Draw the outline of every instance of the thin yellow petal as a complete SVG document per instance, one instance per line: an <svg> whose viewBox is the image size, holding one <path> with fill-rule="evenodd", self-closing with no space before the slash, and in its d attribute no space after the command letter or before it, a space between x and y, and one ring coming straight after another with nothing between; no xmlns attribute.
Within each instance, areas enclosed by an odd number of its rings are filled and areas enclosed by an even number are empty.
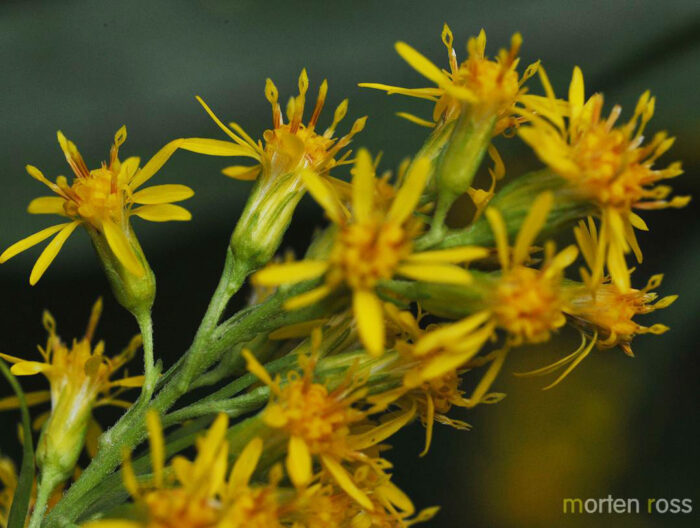
<svg viewBox="0 0 700 528"><path fill-rule="evenodd" d="M33 361L26 361L14 364L11 368L11 373L17 376L32 375L46 371L51 369L51 365L46 363L39 362Z"/></svg>
<svg viewBox="0 0 700 528"><path fill-rule="evenodd" d="M275 384L265 368L249 350L244 348L242 351L242 355L246 361L246 369L267 385L271 387Z"/></svg>
<svg viewBox="0 0 700 528"><path fill-rule="evenodd" d="M404 181L392 203L391 207L387 215L387 218L398 223L402 223L411 216L419 201L426 184L431 168L431 164L428 158L417 158L411 165Z"/></svg>
<svg viewBox="0 0 700 528"><path fill-rule="evenodd" d="M425 251L410 255L405 261L415 263L459 263L482 259L488 256L490 250L477 246L465 246L441 250Z"/></svg>
<svg viewBox="0 0 700 528"><path fill-rule="evenodd" d="M322 178L312 170L304 170L301 174L302 180L306 188L313 197L325 211L328 216L334 223L339 224L343 223L345 219L342 205L338 197L330 186L326 184Z"/></svg>
<svg viewBox="0 0 700 528"><path fill-rule="evenodd" d="M263 440L259 437L255 437L245 447L241 453L233 466L229 480L229 486L231 490L237 490L244 486L248 485L249 481L255 470L263 450Z"/></svg>
<svg viewBox="0 0 700 528"><path fill-rule="evenodd" d="M322 285L307 292L300 294L285 301L283 306L287 310L296 310L310 305L322 299L331 293L331 288L326 285Z"/></svg>
<svg viewBox="0 0 700 528"><path fill-rule="evenodd" d="M250 157L260 161L260 156L258 152L248 145L237 144L230 141L202 138L186 138L182 140L181 149L193 152L207 155L218 156L237 156Z"/></svg>
<svg viewBox="0 0 700 528"><path fill-rule="evenodd" d="M553 194L550 192L546 192L539 195L533 203L517 235L513 251L513 264L517 265L523 263L529 255L529 250L543 226L553 203Z"/></svg>
<svg viewBox="0 0 700 528"><path fill-rule="evenodd" d="M303 261L275 264L271 264L254 274L251 279L254 284L264 286L274 286L282 284L294 283L314 279L322 275L328 268L328 264L326 261L302 260Z"/></svg>
<svg viewBox="0 0 700 528"><path fill-rule="evenodd" d="M224 168L222 172L225 176L242 181L253 181L257 178L261 171L261 165L257 165L253 166L232 166Z"/></svg>
<svg viewBox="0 0 700 528"><path fill-rule="evenodd" d="M494 208L489 208L484 212L494 234L500 265L503 271L509 269L509 249L507 229L506 225L499 211Z"/></svg>
<svg viewBox="0 0 700 528"><path fill-rule="evenodd" d="M76 221L64 226L61 230L49 243L38 258L30 274L30 284L35 285L59 252L65 242L79 224L81 223Z"/></svg>
<svg viewBox="0 0 700 528"><path fill-rule="evenodd" d="M0 264L5 262L11 258L31 247L39 243L65 228L67 226L72 224L70 223L62 223L46 228L15 243L6 249L0 256Z"/></svg>
<svg viewBox="0 0 700 528"><path fill-rule="evenodd" d="M163 475L165 459L165 447L161 422L158 413L152 410L146 414L146 422L148 431L154 482L156 488L162 487L163 481Z"/></svg>
<svg viewBox="0 0 700 528"><path fill-rule="evenodd" d="M131 190L135 190L151 178L167 161L182 144L183 139L177 139L168 143L151 158L134 176L130 183Z"/></svg>
<svg viewBox="0 0 700 528"><path fill-rule="evenodd" d="M372 291L366 290L356 290L353 294L353 311L357 324L360 338L369 353L375 356L381 355L384 349L385 332L384 327L384 317L381 302L377 296Z"/></svg>
<svg viewBox="0 0 700 528"><path fill-rule="evenodd" d="M352 183L352 205L354 218L360 223L368 221L372 215L373 211L375 184L374 170L371 157L369 152L363 148L358 151L352 172L353 176Z"/></svg>
<svg viewBox="0 0 700 528"><path fill-rule="evenodd" d="M40 197L32 200L29 205L27 211L31 214L54 214L65 215L64 203L66 203L64 199L60 197Z"/></svg>
<svg viewBox="0 0 700 528"><path fill-rule="evenodd" d="M25 399L27 406L37 405L49 401L51 397L50 391L37 391L25 393ZM15 396L11 396L0 399L0 410L19 408L19 399Z"/></svg>
<svg viewBox="0 0 700 528"><path fill-rule="evenodd" d="M569 89L569 103L571 107L571 116L573 120L577 119L584 105L584 84L582 72L580 68L577 65L574 69Z"/></svg>
<svg viewBox="0 0 700 528"><path fill-rule="evenodd" d="M119 260L129 271L137 276L142 276L145 272L141 264L135 254L124 232L115 224L109 221L107 221L102 224L103 231L111 250Z"/></svg>
<svg viewBox="0 0 700 528"><path fill-rule="evenodd" d="M373 511L375 507L369 498L354 482L351 475L344 469L338 461L327 455L321 455L321 460L323 465L335 480L340 487L361 506L368 511Z"/></svg>
<svg viewBox="0 0 700 528"><path fill-rule="evenodd" d="M353 449L358 450L366 449L379 443L387 439L397 432L411 421L415 415L416 405L414 401L412 406L395 414L392 418L385 421L379 425L366 432L356 435L351 436L347 439Z"/></svg>
<svg viewBox="0 0 700 528"><path fill-rule="evenodd" d="M132 199L134 203L141 204L162 204L176 202L186 200L194 195L194 191L190 188L184 185L176 184L166 184L146 188L133 194Z"/></svg>
<svg viewBox="0 0 700 528"><path fill-rule="evenodd" d="M286 462L287 471L292 482L298 488L306 486L310 481L312 477L312 459L307 445L303 439L297 436L291 436L289 440Z"/></svg>
<svg viewBox="0 0 700 528"><path fill-rule="evenodd" d="M427 128L433 128L436 126L435 122L427 120L406 112L397 112L396 115L413 123Z"/></svg>
<svg viewBox="0 0 700 528"><path fill-rule="evenodd" d="M130 214L152 222L183 221L189 221L192 217L191 213L186 209L180 206L172 204L158 204L154 205L147 205L131 210Z"/></svg>
<svg viewBox="0 0 700 528"><path fill-rule="evenodd" d="M401 264L397 269L397 274L416 280L420 281L436 283L462 285L467 285L472 283L473 279L470 273L466 270L455 265L449 264L409 264Z"/></svg>

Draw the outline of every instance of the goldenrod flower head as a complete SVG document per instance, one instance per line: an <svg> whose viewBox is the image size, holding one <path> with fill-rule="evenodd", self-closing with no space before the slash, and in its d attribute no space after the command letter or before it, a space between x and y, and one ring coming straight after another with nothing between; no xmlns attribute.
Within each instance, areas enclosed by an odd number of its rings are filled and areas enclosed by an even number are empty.
<svg viewBox="0 0 700 528"><path fill-rule="evenodd" d="M302 377L292 370L283 384L280 378L273 380L265 369L249 351L245 350L244 354L249 370L270 387L271 399L262 416L263 420L269 427L283 431L289 438L286 465L290 478L297 487L303 487L309 484L313 478L313 457L318 457L325 471L343 490L365 508L372 509L372 504L368 496L359 488L343 465L344 462L357 462L378 467L377 463L363 451L377 445L397 431L413 418L415 407L400 412L378 426L373 426L367 419L368 413L355 405L366 396L366 389L357 387L358 383L343 383L332 391L324 384L312 381L316 362L314 356L300 356L299 361L303 371Z"/></svg>
<svg viewBox="0 0 700 528"><path fill-rule="evenodd" d="M655 100L647 91L639 98L634 114L627 123L615 127L622 110L616 105L607 118L602 115L603 94L595 94L584 102L584 85L581 70L575 67L569 90L568 109L562 112L547 112L544 117L532 116L531 125L520 130L519 135L553 171L570 181L584 198L593 202L598 206L602 223L598 254L593 270L594 279L601 280L606 262L614 283L623 290L629 289L629 274L624 255L632 250L640 263L642 257L633 228L647 230L646 224L632 209L657 209L669 207L684 207L688 202L690 197L676 197L666 200L672 189L657 182L683 174L680 163L673 163L664 169L654 168L655 161L672 146L675 138L669 138L665 132L656 133L645 146L643 132L654 112ZM548 92L553 99L552 87L547 87Z"/></svg>
<svg viewBox="0 0 700 528"><path fill-rule="evenodd" d="M325 79L320 86L315 107L307 124L302 123L309 83L307 72L303 69L298 80L299 94L290 98L286 107L287 122L285 123L279 101L279 93L271 79L266 80L265 95L272 106L273 128L265 131L263 135L264 143L260 140L255 142L236 122L226 126L198 96L199 101L218 126L227 134L233 143L214 140L193 138L184 142L183 148L197 152L213 155L251 157L259 163L252 166L232 166L224 169L223 173L232 178L244 180L255 180L262 171L266 170L278 176L284 175L307 168L323 173L348 159L349 151L336 160L336 157L366 125L366 116L356 120L348 134L339 138L334 136L337 127L347 113L348 99L343 100L336 109L331 125L321 134L315 130L326 99L328 84Z"/></svg>
<svg viewBox="0 0 700 528"><path fill-rule="evenodd" d="M495 61L485 56L486 36L483 28L477 37L470 38L467 45L468 57L460 65L453 47L454 36L446 23L442 32L442 40L448 52L449 71L442 70L408 44L401 42L396 43L396 49L400 56L422 75L436 84L435 88L424 88L410 89L373 83L361 83L360 86L385 90L389 94L395 93L435 101L431 122L403 113L399 115L419 124L430 126L455 120L466 108L480 116L493 115L497 120L494 132L497 134L514 125L518 124L516 104L522 101L526 91L523 87L524 82L538 71L539 62L530 65L521 77L517 71L519 60L518 55L522 41L519 32L512 36L510 50L501 49Z"/></svg>
<svg viewBox="0 0 700 528"><path fill-rule="evenodd" d="M535 201L521 227L512 250L509 245L506 225L497 209L489 208L485 213L494 233L501 270L501 276L496 283L492 298L487 300L491 311L499 327L507 331L510 344L520 344L524 342L535 343L548 340L551 333L564 325L566 318L563 311L566 305L565 293L561 285L564 269L574 262L578 254L577 248L572 245L555 255L554 243L545 244L544 261L538 270L525 265L532 245L545 222L552 205L552 193L542 193Z"/></svg>
<svg viewBox="0 0 700 528"><path fill-rule="evenodd" d="M174 220L188 220L192 217L187 210L172 203L184 200L192 196L194 191L183 185L160 185L138 190L142 185L156 173L176 148L171 143L157 153L143 168L139 168L139 157L131 157L123 161L119 161L118 150L127 138L126 127L121 127L115 135L108 162L103 162L99 168L89 170L74 143L58 132L58 142L74 174L73 181L69 184L66 177L59 176L55 183L50 181L35 166L27 165L26 169L31 176L49 187L57 196L35 198L29 205L28 211L33 214L56 214L66 217L71 221L47 228L12 245L0 255L0 264L21 252L55 235L39 257L30 275L30 284L36 284L58 253L65 242L78 225L83 225L91 232L105 239L109 247L119 261L129 272L139 277L146 273L144 265L145 260L131 228L130 217L137 216L149 221L160 222Z"/></svg>
<svg viewBox="0 0 700 528"><path fill-rule="evenodd" d="M378 282L398 275L414 279L453 284L468 284L472 276L458 264L481 258L487 254L482 248L468 247L435 251L413 252L413 240L422 232L422 224L413 214L425 186L430 169L430 162L424 158L417 159L411 166L393 201L387 203L377 199L376 180L370 154L361 148L354 164L350 210L346 207L332 187L311 170L301 173L307 188L338 228L333 248L325 260L307 260L300 262L270 265L253 276L253 281L265 285L275 285L313 279L324 276L324 284L287 302L287 307L292 309L314 303L342 285L352 290L353 309L361 339L369 352L376 355L382 353L385 337L382 305L374 290Z"/></svg>
<svg viewBox="0 0 700 528"><path fill-rule="evenodd" d="M43 323L49 335L45 348L38 347L43 361L31 361L4 354L0 356L13 364L11 370L13 374L21 376L42 373L49 381L51 391L41 391L27 394L28 402L33 405L51 400L51 410L42 432L37 451L37 461L44 470L49 466L65 479L72 473L85 441L94 406L113 405L128 407L129 403L116 398L125 389L142 385L143 376L127 377L113 380L111 376L133 357L141 343L141 337L137 335L123 352L111 358L104 355L105 344L102 340L93 347L92 342L94 333L102 311L102 302L99 298L93 307L84 338L73 341L70 347L64 344L56 332L56 322L48 312L44 312ZM0 409L18 405L13 397L2 401Z"/></svg>
<svg viewBox="0 0 700 528"><path fill-rule="evenodd" d="M282 526L279 520L280 507L277 501L277 487L280 477L279 471L272 469L269 485L257 485L250 482L263 450L263 441L256 437L246 445L227 476L229 448L227 437L228 419L225 415L219 415L205 435L197 440L197 456L193 462L182 456L176 456L167 469L165 465L165 445L160 420L154 411L150 411L146 418L149 433L153 471L152 480L147 482L137 478L132 466L129 453L125 452L124 469L124 484L135 501L145 507L147 517L142 521L101 520L82 525L94 528L128 527L161 528L175 526L248 528L262 528Z"/></svg>

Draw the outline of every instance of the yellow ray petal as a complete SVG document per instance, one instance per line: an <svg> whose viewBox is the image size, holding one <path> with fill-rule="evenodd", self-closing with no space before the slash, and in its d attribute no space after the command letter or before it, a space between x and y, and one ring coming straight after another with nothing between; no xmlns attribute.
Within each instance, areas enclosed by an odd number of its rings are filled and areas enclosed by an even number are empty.
<svg viewBox="0 0 700 528"><path fill-rule="evenodd" d="M46 363L33 361L25 361L23 362L14 364L11 368L11 373L17 376L32 375L50 370L52 368L51 365Z"/></svg>
<svg viewBox="0 0 700 528"><path fill-rule="evenodd" d="M396 115L413 123L427 128L433 128L436 126L435 122L424 119L414 115L407 112L397 112Z"/></svg>
<svg viewBox="0 0 700 528"><path fill-rule="evenodd" d="M385 332L384 329L384 317L381 302L377 296L372 291L359 289L353 292L353 312L357 323L359 336L370 354L376 356L381 355L384 349Z"/></svg>
<svg viewBox="0 0 700 528"><path fill-rule="evenodd" d="M41 242L47 238L60 231L73 223L62 223L46 228L15 243L6 249L0 256L0 264L5 262L11 258L31 247Z"/></svg>
<svg viewBox="0 0 700 528"><path fill-rule="evenodd" d="M180 206L171 204L158 204L154 205L147 205L131 210L130 214L137 216L145 220L153 222L180 221L189 221L192 217L191 213L186 209Z"/></svg>
<svg viewBox="0 0 700 528"><path fill-rule="evenodd" d="M112 251L122 264L132 273L138 276L143 276L145 271L134 252L124 232L115 224L110 221L105 221L102 225L103 231L109 246Z"/></svg>
<svg viewBox="0 0 700 528"><path fill-rule="evenodd" d="M254 284L264 286L274 286L282 284L294 283L314 279L322 275L328 269L328 264L326 261L302 260L303 261L275 264L270 264L253 275L251 280Z"/></svg>
<svg viewBox="0 0 700 528"><path fill-rule="evenodd" d="M412 254L406 259L406 262L415 263L457 263L468 262L481 259L487 257L489 253L488 249L476 246L465 246L441 250L425 251Z"/></svg>
<svg viewBox="0 0 700 528"><path fill-rule="evenodd" d="M146 182L157 172L182 144L183 140L181 139L177 139L170 142L163 147L138 171L136 173L129 184L131 189L135 190Z"/></svg>
<svg viewBox="0 0 700 528"><path fill-rule="evenodd" d="M249 166L242 166L230 166L223 169L222 172L225 176L242 181L254 181L261 172L261 165Z"/></svg>
<svg viewBox="0 0 700 528"><path fill-rule="evenodd" d="M293 483L297 487L304 487L309 483L312 477L312 459L307 445L302 438L295 436L290 436L288 447L288 452L286 460L286 465L289 476Z"/></svg>
<svg viewBox="0 0 700 528"><path fill-rule="evenodd" d="M233 491L248 485L249 481L255 470L263 450L263 441L259 436L251 440L245 447L241 453L233 466L229 480L229 489Z"/></svg>
<svg viewBox="0 0 700 528"><path fill-rule="evenodd" d="M81 222L75 221L64 226L61 230L49 243L38 258L30 274L30 284L35 285L49 266L56 256L67 239Z"/></svg>
<svg viewBox="0 0 700 528"><path fill-rule="evenodd" d="M66 215L64 207L65 201L62 197L49 197L41 197L33 199L30 203L27 210L31 214L51 214Z"/></svg>
<svg viewBox="0 0 700 528"><path fill-rule="evenodd" d="M525 219L522 224L515 241L513 252L513 265L522 264L528 256L530 247L534 242L537 236L545 222L553 202L553 196L551 192L546 192L539 195L533 203Z"/></svg>
<svg viewBox="0 0 700 528"><path fill-rule="evenodd" d="M427 282L447 284L464 285L470 285L473 279L470 273L466 270L455 265L449 264L421 264L401 264L397 269L398 274L415 280Z"/></svg>
<svg viewBox="0 0 700 528"><path fill-rule="evenodd" d="M312 170L304 170L301 174L302 181L309 192L313 197L325 211L328 216L334 223L339 224L343 223L345 219L345 215L343 211L343 207L338 197L331 187L325 183L323 179Z"/></svg>
<svg viewBox="0 0 700 528"><path fill-rule="evenodd" d="M580 114L584 104L584 82L582 72L580 68L577 65L574 69L569 89L569 101L571 109L571 114L572 122L576 120Z"/></svg>
<svg viewBox="0 0 700 528"><path fill-rule="evenodd" d="M357 154L354 167L352 171L353 176L352 183L352 205L354 218L361 223L368 221L372 214L374 201L375 183L374 170L371 157L367 149L361 148Z"/></svg>
<svg viewBox="0 0 700 528"><path fill-rule="evenodd" d="M151 455L151 461L153 469L154 484L156 488L162 487L163 481L163 475L165 459L165 447L161 422L158 413L152 410L146 414L146 422L149 436L149 440Z"/></svg>
<svg viewBox="0 0 700 528"><path fill-rule="evenodd" d="M184 185L176 184L166 184L149 187L137 192L132 195L132 202L139 204L160 204L176 202L188 199L194 195L194 191L190 188Z"/></svg>
<svg viewBox="0 0 700 528"><path fill-rule="evenodd" d="M287 300L283 305L286 310L296 310L310 305L322 299L331 293L331 289L328 285L323 285L306 292L298 295Z"/></svg>
<svg viewBox="0 0 700 528"><path fill-rule="evenodd" d="M29 392L24 395L27 406L31 406L40 404L49 401L51 397L50 391L36 391L34 392ZM19 399L15 396L0 398L0 410L19 408Z"/></svg>
<svg viewBox="0 0 700 528"><path fill-rule="evenodd" d="M419 201L426 184L431 168L431 164L428 158L417 158L411 165L407 174L404 182L393 201L390 209L387 215L387 219L400 223L402 223L410 217Z"/></svg>
<svg viewBox="0 0 700 528"><path fill-rule="evenodd" d="M321 455L321 460L324 466L341 488L364 508L369 511L373 511L374 507L373 503L365 493L357 487L351 476L341 465L338 461L327 455Z"/></svg>
<svg viewBox="0 0 700 528"><path fill-rule="evenodd" d="M214 156L222 156L226 157L231 156L251 157L259 161L260 157L259 153L247 144L242 145L228 141L204 138L186 138L182 140L181 149L197 153Z"/></svg>
<svg viewBox="0 0 700 528"><path fill-rule="evenodd" d="M394 416L368 431L360 434L349 436L348 441L354 450L363 450L375 445L387 439L397 432L412 420L415 414L416 406L415 400L410 407L394 414Z"/></svg>
<svg viewBox="0 0 700 528"><path fill-rule="evenodd" d="M488 221L494 234L500 265L503 271L509 269L509 249L507 229L506 225L499 211L494 208L488 208L485 213Z"/></svg>

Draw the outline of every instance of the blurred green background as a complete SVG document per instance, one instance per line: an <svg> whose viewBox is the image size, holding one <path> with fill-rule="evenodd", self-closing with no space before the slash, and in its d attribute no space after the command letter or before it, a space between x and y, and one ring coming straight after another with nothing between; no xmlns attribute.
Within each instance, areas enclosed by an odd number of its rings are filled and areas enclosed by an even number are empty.
<svg viewBox="0 0 700 528"><path fill-rule="evenodd" d="M0 4L0 116L0 247L51 224L49 219L25 214L27 202L45 190L24 172L25 163L35 164L51 177L69 171L54 139L58 128L75 141L91 167L107 157L114 132L125 123L130 134L122 154L148 157L170 139L183 136L222 136L193 98L199 93L224 120L236 120L255 138L270 124L269 106L262 93L265 77L272 77L285 97L294 92L299 69L308 67L313 93L324 76L330 81L329 105L350 97L350 118L370 114L368 126L355 143L385 152L383 167L391 167L419 146L426 131L392 115L401 109L428 116L428 105L356 87L356 82L371 81L418 87L425 83L394 53L393 42L404 39L439 64L446 64L440 33L444 21L450 23L458 44L485 27L490 55L507 44L513 31L522 31L524 64L541 57L559 94L565 94L573 64L583 67L588 93L604 91L609 105L619 101L630 113L638 95L649 87L658 98L657 113L649 130L667 129L679 139L666 160L683 159L687 173L673 182L678 194L697 193L700 156L700 3L696 1L479 1L384 2L170 1L72 2L6 1ZM651 212L645 216L652 232L639 236L646 258L636 275L640 283L653 273L665 272L662 294L681 293L678 303L648 319L672 325L672 331L658 338L642 337L635 342L635 360L617 351L594 352L559 388L543 393L544 379L516 380L509 372L543 365L571 346L566 334L546 352L517 351L496 387L509 395L497 406L483 406L465 416L475 430L463 433L438 426L431 453L419 460L423 430L415 425L395 439L395 478L420 506L443 505L432 527L697 526L700 503L697 402L700 289L697 277L700 270L699 223L694 204L682 211ZM135 220L135 226L159 282L155 313L157 353L169 364L187 347L217 279L228 237L249 187L219 175L226 161L179 152L157 177L158 183L187 183L198 193L186 204L195 215L192 223L155 225ZM107 304L99 335L107 339L108 351L116 352L138 330L111 298L84 232L72 237L39 285L30 289L27 277L39 250L29 251L0 267L0 346L3 352L28 357L45 338L39 320L44 307L55 313L63 337L81 336L93 298L103 294ZM693 498L693 515L561 515L563 497L606 497L609 493L623 498ZM317 207L305 199L287 243L300 251L321 216ZM499 141L511 176L537 162L513 140ZM4 413L2 450L16 454L15 413ZM26 388L38 387L44 380L27 380ZM455 44L461 59L465 47ZM106 424L113 416L101 411Z"/></svg>

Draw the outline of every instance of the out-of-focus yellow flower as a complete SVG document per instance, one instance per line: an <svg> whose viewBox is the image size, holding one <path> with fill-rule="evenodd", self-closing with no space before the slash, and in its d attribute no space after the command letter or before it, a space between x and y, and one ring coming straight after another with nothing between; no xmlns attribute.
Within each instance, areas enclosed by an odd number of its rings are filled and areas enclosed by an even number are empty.
<svg viewBox="0 0 700 528"><path fill-rule="evenodd" d="M556 254L553 242L546 242L544 260L539 269L524 265L529 257L531 247L544 224L552 205L552 193L542 193L536 199L522 224L512 249L508 242L507 228L499 211L493 208L487 209L485 213L495 235L501 274L495 285L492 297L485 301L498 326L507 331L509 343L513 345L542 342L548 340L552 332L563 326L566 322L564 311L567 301L561 285L564 269L574 262L579 253L573 244Z"/></svg>
<svg viewBox="0 0 700 528"><path fill-rule="evenodd" d="M175 149L172 142L162 149L143 167L139 168L139 157L130 157L123 161L119 161L118 150L127 138L126 127L120 127L115 136L108 163L104 162L98 169L89 170L74 143L66 139L62 132L58 132L58 142L74 174L74 180L70 185L64 176L59 176L55 183L50 181L35 166L27 165L27 172L58 195L36 198L29 204L28 211L34 214L56 214L66 217L70 221L47 228L12 245L0 255L0 264L21 252L55 235L36 261L30 276L30 284L36 284L58 253L70 234L80 225L85 226L91 234L103 238L120 263L130 272L139 278L146 273L147 264L130 223L130 216L137 216L149 221L159 222L175 220L183 221L191 218L190 212L172 203L192 197L193 192L188 186L171 184L154 186L144 189L138 189L154 175L173 153Z"/></svg>
<svg viewBox="0 0 700 528"><path fill-rule="evenodd" d="M0 356L13 364L11 372L17 376L43 374L49 381L51 390L28 393L26 397L29 405L35 405L51 400L51 408L37 447L37 461L43 471L49 465L65 479L71 475L90 429L93 407L104 405L130 406L129 402L117 398L126 388L139 387L143 382L143 376L128 377L111 379L115 373L134 356L141 343L141 336L135 336L125 350L111 358L104 355L105 344L102 340L93 347L92 342L102 309L102 302L99 298L93 307L84 338L74 341L70 347L63 343L56 332L56 322L49 312L44 312L43 323L49 335L45 348L38 347L44 361L32 361L4 354ZM0 410L15 407L19 404L15 397L0 400ZM98 436L99 426L92 425L93 434ZM93 445L94 437L88 440ZM43 424L45 416L39 419Z"/></svg>
<svg viewBox="0 0 700 528"><path fill-rule="evenodd" d="M396 275L418 280L452 284L469 284L472 276L458 264L485 257L488 251L475 247L462 247L445 250L413 252L413 240L422 232L422 222L413 214L426 183L431 163L425 159L416 160L406 174L404 181L391 202L377 199L377 182L369 153L362 148L358 153L353 171L351 213L331 187L312 171L305 171L302 176L308 189L338 228L333 247L325 260L314 260L270 265L253 276L254 283L269 286L303 281L324 277L323 285L289 300L286 305L290 309L309 305L325 297L335 289L344 286L352 289L354 313L362 342L370 353L377 355L383 351L385 336L382 304L374 290L378 282Z"/></svg>
<svg viewBox="0 0 700 528"><path fill-rule="evenodd" d="M653 168L655 161L672 146L674 138L669 138L665 132L657 133L647 145L643 144L643 132L654 112L655 100L647 91L641 96L631 119L623 125L615 126L622 109L616 105L606 119L602 114L603 96L597 93L584 102L584 85L582 71L577 67L574 71L569 90L568 109L564 112L549 112L543 116L530 115L531 125L520 129L520 136L552 170L569 181L585 199L593 201L598 207L601 223L599 242L592 268L594 281L601 281L606 263L614 284L624 291L630 289L630 277L624 255L632 251L640 263L642 255L633 229L648 230L645 222L632 209L657 209L671 207L683 207L689 202L690 197L677 197L667 200L672 188L659 182L682 174L680 163L673 163L664 169ZM551 100L555 98L551 88L543 75L546 90Z"/></svg>
<svg viewBox="0 0 700 528"><path fill-rule="evenodd" d="M0 459L0 484L2 484L2 490L0 490L0 527L6 528L10 510L14 497L15 491L17 486L18 478L15 466L12 460L8 457L2 456Z"/></svg>
<svg viewBox="0 0 700 528"><path fill-rule="evenodd" d="M378 425L373 424L367 419L368 413L360 408L358 402L367 395L366 389L351 383L341 383L335 390L313 380L316 359L313 354L309 356L298 356L303 373L301 377L294 371L288 375L284 384L279 377L273 380L265 369L249 351L243 350L248 369L269 387L272 394L270 402L262 414L263 421L271 428L281 430L289 437L286 463L287 471L293 483L301 489L313 480L313 458L318 457L323 468L336 484L365 509L372 511L374 507L370 498L355 481L344 465L348 463L366 465L381 473L381 463L365 452L396 432L414 417L415 406L403 410ZM318 334L313 339L318 341Z"/></svg>
<svg viewBox="0 0 700 528"><path fill-rule="evenodd" d="M418 124L431 127L453 121L466 109L482 117L493 115L497 120L494 130L495 135L519 123L517 103L525 102L530 97L523 86L526 80L536 73L539 67L539 62L530 65L521 77L517 71L519 60L518 55L522 41L519 32L512 36L510 50L501 49L495 61L485 56L486 36L483 28L478 36L470 38L467 45L468 58L459 65L453 45L453 35L446 23L442 32L442 40L448 51L449 71L442 70L408 44L401 42L396 43L396 50L405 61L425 77L435 83L436 87L411 89L374 83L361 83L359 86L384 90L389 94L395 93L429 100L435 102L431 121L402 112L400 116Z"/></svg>
<svg viewBox="0 0 700 528"><path fill-rule="evenodd" d="M172 526L251 528L270 528L281 527L280 516L281 509L277 500L277 485L281 477L280 468L272 468L269 485L258 485L250 482L263 450L263 441L259 438L252 439L241 452L227 478L229 446L227 436L228 418L222 414L218 416L208 431L197 443L197 456L193 462L179 455L172 460L170 467L165 467L165 444L159 417L153 410L147 416L153 472L152 480L148 482L136 478L129 454L125 452L124 473L124 485L137 503L144 506L146 513L144 520L106 519L85 523L83 527L96 528L160 528Z"/></svg>

